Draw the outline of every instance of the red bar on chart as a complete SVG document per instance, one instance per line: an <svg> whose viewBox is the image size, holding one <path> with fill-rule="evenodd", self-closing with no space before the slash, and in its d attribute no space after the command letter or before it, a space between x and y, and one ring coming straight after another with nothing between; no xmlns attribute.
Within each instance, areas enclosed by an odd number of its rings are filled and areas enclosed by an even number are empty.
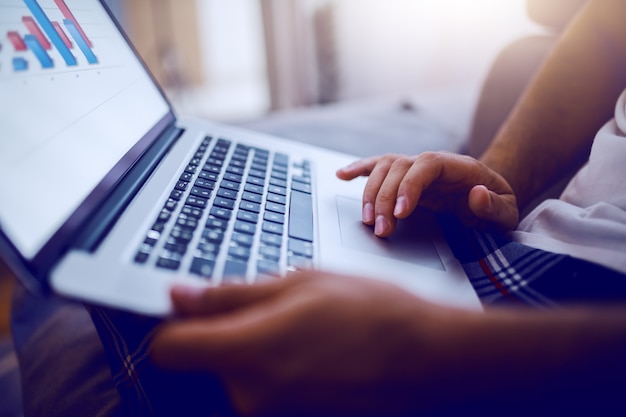
<svg viewBox="0 0 626 417"><path fill-rule="evenodd" d="M7 36L16 51L23 51L27 50L27 47L24 41L17 31L8 31Z"/></svg>
<svg viewBox="0 0 626 417"><path fill-rule="evenodd" d="M71 20L78 31L89 47L92 48L93 46L92 42L88 38L80 25L73 15L71 11L66 4L64 0L54 0L57 6L62 13L65 18Z"/></svg>
<svg viewBox="0 0 626 417"><path fill-rule="evenodd" d="M32 35L34 35L45 50L49 50L52 48L50 43L41 30L33 18L29 16L23 16L22 20L24 24Z"/></svg>
<svg viewBox="0 0 626 417"><path fill-rule="evenodd" d="M68 37L63 30L59 23L55 21L54 21L52 22L51 22L54 28L61 38L68 49L72 49L73 45Z"/></svg>

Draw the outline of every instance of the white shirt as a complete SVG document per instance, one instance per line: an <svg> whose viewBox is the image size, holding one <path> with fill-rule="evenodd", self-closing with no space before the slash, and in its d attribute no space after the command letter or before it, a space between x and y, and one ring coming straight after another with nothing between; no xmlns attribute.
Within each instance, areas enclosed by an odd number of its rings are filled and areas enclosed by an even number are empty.
<svg viewBox="0 0 626 417"><path fill-rule="evenodd" d="M620 96L616 105L615 118L606 124L596 135L591 151L589 160L570 182L559 199L546 200L525 217L512 235L514 240L540 249L565 254L595 262L626 273L626 90Z"/></svg>

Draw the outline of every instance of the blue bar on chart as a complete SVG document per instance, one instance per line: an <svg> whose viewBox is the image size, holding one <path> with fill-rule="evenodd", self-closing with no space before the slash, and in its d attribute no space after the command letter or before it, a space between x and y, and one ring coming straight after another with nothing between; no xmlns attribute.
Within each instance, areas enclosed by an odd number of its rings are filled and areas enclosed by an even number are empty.
<svg viewBox="0 0 626 417"><path fill-rule="evenodd" d="M53 62L51 58L37 39L33 34L29 34L24 36L24 40L27 46L35 55L41 64L42 68L53 68Z"/></svg>
<svg viewBox="0 0 626 417"><path fill-rule="evenodd" d="M97 58L81 34L73 21L69 19L64 19L63 22L73 39L85 56L90 64L97 64L98 60Z"/></svg>
<svg viewBox="0 0 626 417"><path fill-rule="evenodd" d="M28 68L28 62L25 58L21 57L14 57L12 61L14 71L26 71Z"/></svg>
<svg viewBox="0 0 626 417"><path fill-rule="evenodd" d="M31 12L47 36L55 47L59 52L68 66L73 66L77 65L76 59L73 55L57 32L49 19L41 7L36 0L24 0L24 2Z"/></svg>

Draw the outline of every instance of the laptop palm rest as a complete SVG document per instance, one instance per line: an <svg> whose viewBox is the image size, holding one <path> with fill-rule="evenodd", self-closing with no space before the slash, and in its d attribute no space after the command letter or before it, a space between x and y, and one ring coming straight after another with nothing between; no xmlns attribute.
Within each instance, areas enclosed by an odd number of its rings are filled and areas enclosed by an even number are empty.
<svg viewBox="0 0 626 417"><path fill-rule="evenodd" d="M360 200L342 196L337 196L336 200L339 222L341 241L342 245L351 249L418 265L441 271L446 270L432 239L442 239L441 233L438 228L438 222L432 213L424 210L416 210L412 215L405 219L399 220L393 234L387 238L379 238L374 235L372 227L366 225L361 222L362 204Z"/></svg>

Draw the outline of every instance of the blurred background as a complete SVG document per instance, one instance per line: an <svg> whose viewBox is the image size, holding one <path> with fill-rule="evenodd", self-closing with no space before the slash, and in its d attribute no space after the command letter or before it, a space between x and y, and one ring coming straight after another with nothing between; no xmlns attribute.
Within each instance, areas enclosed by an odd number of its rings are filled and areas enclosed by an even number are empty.
<svg viewBox="0 0 626 417"><path fill-rule="evenodd" d="M227 0L108 0L109 4L120 20L145 61L161 84L180 115L208 118L212 120L238 123L261 119L273 112L341 104L354 107L358 103L390 102L396 100L406 108L420 108L462 140L469 134L471 120L480 88L495 57L504 47L517 39L551 32L551 28L530 19L527 0Z"/></svg>

